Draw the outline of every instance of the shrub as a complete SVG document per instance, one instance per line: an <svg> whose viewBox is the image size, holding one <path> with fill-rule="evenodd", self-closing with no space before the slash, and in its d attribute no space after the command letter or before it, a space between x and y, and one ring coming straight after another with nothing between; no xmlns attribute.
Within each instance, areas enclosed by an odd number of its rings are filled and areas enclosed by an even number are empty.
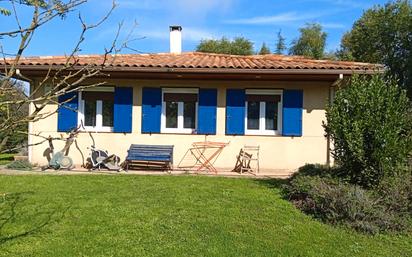
<svg viewBox="0 0 412 257"><path fill-rule="evenodd" d="M340 167L336 166L332 166L332 167L322 164L305 164L305 165L299 168L298 171L292 174L291 179L293 179L300 176L316 176L328 178L337 177L341 176L342 170Z"/></svg>
<svg viewBox="0 0 412 257"><path fill-rule="evenodd" d="M343 88L337 91L333 104L327 108L327 122L324 126L326 132L331 138L334 143L332 153L338 165L342 167L343 174L352 182L367 188L376 187L386 177L392 176L399 168L407 165L408 155L412 149L412 117L408 100L405 92L401 90L393 80L387 80L378 74L371 76L353 76L349 84Z"/></svg>
<svg viewBox="0 0 412 257"><path fill-rule="evenodd" d="M379 201L380 205L384 206L386 211L395 212L401 215L412 215L412 175L409 173L405 173L402 175L396 176L385 179L381 184L374 192L375 196Z"/></svg>
<svg viewBox="0 0 412 257"><path fill-rule="evenodd" d="M33 167L31 163L25 160L17 160L10 163L6 166L8 169L21 170L32 170Z"/></svg>
<svg viewBox="0 0 412 257"><path fill-rule="evenodd" d="M14 160L13 159L14 154L0 154L0 165L4 165L9 163Z"/></svg>
<svg viewBox="0 0 412 257"><path fill-rule="evenodd" d="M322 176L320 177L328 176L330 175L332 168L329 167L325 165L319 164L306 164L298 169L298 171L292 175L292 179L298 176Z"/></svg>
<svg viewBox="0 0 412 257"><path fill-rule="evenodd" d="M400 193L404 197L406 191L398 192L394 189L387 195L383 198L376 192L372 190L367 190L357 185L352 185L341 181L333 177L322 177L318 175L313 176L303 175L299 175L292 179L284 189L287 198L294 203L295 206L308 214L327 223L335 225L342 225L350 227L360 231L372 234L385 231L402 231L410 228L410 214L407 206L405 210L405 201L396 204L391 201L393 197L397 197Z"/></svg>

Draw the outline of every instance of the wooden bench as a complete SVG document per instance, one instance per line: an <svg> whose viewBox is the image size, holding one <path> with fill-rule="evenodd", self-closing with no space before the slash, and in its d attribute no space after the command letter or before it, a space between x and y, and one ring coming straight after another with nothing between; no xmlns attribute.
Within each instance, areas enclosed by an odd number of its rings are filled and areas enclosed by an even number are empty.
<svg viewBox="0 0 412 257"><path fill-rule="evenodd" d="M136 169L143 170L141 169L152 170L166 170L170 171L173 166L173 145L146 145L132 144L129 149L124 165L124 169L127 171L129 169Z"/></svg>

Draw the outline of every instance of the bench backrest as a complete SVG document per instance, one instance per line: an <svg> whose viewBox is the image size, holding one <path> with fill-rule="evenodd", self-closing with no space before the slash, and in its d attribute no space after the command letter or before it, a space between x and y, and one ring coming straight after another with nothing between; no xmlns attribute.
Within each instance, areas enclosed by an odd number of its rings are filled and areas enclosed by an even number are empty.
<svg viewBox="0 0 412 257"><path fill-rule="evenodd" d="M127 160L146 161L160 161L169 162L173 163L173 150L174 146L172 145L146 145L132 144L129 149L128 152Z"/></svg>

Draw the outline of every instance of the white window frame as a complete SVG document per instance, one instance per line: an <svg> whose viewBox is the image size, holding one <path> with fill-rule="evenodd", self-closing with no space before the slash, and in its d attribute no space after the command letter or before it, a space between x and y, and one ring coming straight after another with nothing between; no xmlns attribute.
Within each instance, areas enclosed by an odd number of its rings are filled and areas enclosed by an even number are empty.
<svg viewBox="0 0 412 257"><path fill-rule="evenodd" d="M103 103L101 100L97 100L96 103L96 126L83 126L85 127L80 130L91 132L113 132L113 127L103 126ZM83 121L83 125L85 124L84 122L85 116L84 118L85 108L85 100L82 99L82 92L86 91L103 92L113 92L114 94L114 87L94 87L96 88L91 88L83 90L78 93L79 97L78 104L79 104L78 119L78 126L80 126Z"/></svg>
<svg viewBox="0 0 412 257"><path fill-rule="evenodd" d="M178 113L177 128L166 128L166 106L164 100L164 93L182 93L199 94L199 88L162 88L162 104L161 125L161 133L166 133L187 134L191 134L195 133L197 129L198 117L198 101L196 102L195 107L195 129L189 128L184 128L184 102L178 102Z"/></svg>
<svg viewBox="0 0 412 257"><path fill-rule="evenodd" d="M248 117L247 119L248 111L248 101L245 101L245 135L264 135L273 136L282 134L282 124L283 116L282 118L283 108L283 90L261 89L246 89L246 95L250 94L251 95L280 95L280 100L278 103L278 111L277 130L266 130L266 102L260 102L259 128L260 129L248 129L247 125Z"/></svg>

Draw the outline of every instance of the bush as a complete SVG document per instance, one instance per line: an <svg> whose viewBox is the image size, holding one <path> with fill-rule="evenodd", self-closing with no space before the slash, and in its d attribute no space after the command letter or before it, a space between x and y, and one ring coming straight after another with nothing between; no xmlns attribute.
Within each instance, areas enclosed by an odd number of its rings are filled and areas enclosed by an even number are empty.
<svg viewBox="0 0 412 257"><path fill-rule="evenodd" d="M409 173L405 173L402 175L388 178L384 180L378 188L374 191L375 197L379 200L379 204L385 207L386 211L395 212L401 215L412 215L412 175Z"/></svg>
<svg viewBox="0 0 412 257"><path fill-rule="evenodd" d="M316 175L304 175L300 174L291 179L289 184L285 186L284 191L287 199L293 202L296 207L308 214L327 223L334 225L342 225L353 228L359 231L373 234L386 231L404 231L410 228L411 222L411 202L410 193L412 189L410 181L399 180L383 183L380 191L376 190L367 190L357 185L352 185L332 176Z"/></svg>
<svg viewBox="0 0 412 257"><path fill-rule="evenodd" d="M325 176L329 176L332 170L333 169L325 165L319 164L307 164L299 168L297 172L293 174L291 178L295 178L299 176L319 176L323 177Z"/></svg>
<svg viewBox="0 0 412 257"><path fill-rule="evenodd" d="M343 174L352 182L367 188L376 187L384 178L393 176L396 171L407 165L408 155L412 149L412 117L408 100L405 92L401 90L393 80L386 80L379 75L371 76L353 76L348 86L337 91L333 105L327 108L327 122L324 126L326 132L331 138L334 143L332 153L338 165L342 167Z"/></svg>
<svg viewBox="0 0 412 257"><path fill-rule="evenodd" d="M29 162L25 160L17 160L10 163L6 166L8 169L19 170L32 170L33 168L32 164Z"/></svg>

